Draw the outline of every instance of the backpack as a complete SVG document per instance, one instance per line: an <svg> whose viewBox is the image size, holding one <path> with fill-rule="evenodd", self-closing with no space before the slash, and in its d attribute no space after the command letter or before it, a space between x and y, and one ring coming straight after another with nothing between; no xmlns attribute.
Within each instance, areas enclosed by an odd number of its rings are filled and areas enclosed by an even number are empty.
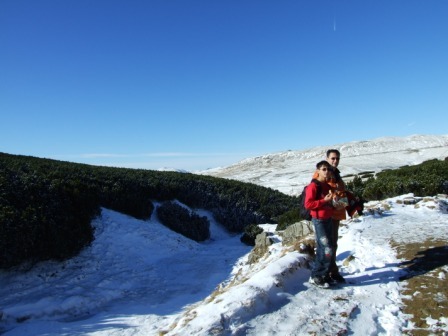
<svg viewBox="0 0 448 336"><path fill-rule="evenodd" d="M299 214L302 219L306 220L311 221L312 217L311 218L310 210L305 207L306 189L309 185L305 186L301 193L299 197ZM317 194L318 196L321 192L321 184L318 180L314 179L310 183L315 183L317 186Z"/></svg>

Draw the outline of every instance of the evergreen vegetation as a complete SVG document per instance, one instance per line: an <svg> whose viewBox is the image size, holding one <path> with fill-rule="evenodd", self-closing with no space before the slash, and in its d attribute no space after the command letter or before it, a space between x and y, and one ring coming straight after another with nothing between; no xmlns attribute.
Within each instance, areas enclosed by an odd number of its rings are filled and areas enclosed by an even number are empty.
<svg viewBox="0 0 448 336"><path fill-rule="evenodd" d="M100 213L100 207L106 207L142 219L148 219L154 211L153 202L160 202L177 200L193 209L198 208L209 210L219 222L232 232L242 232L245 227L252 223L274 223L281 214L297 206L297 199L272 189L237 181L185 173L102 167L0 153L0 268L7 268L27 261L32 262L50 259L61 260L75 255L93 240L93 230L91 226L91 220Z"/></svg>
<svg viewBox="0 0 448 336"><path fill-rule="evenodd" d="M367 200L379 200L407 193L414 193L415 196L422 196L435 195L439 193L448 193L448 160L439 160L435 159L426 161L418 165L412 166L404 166L398 169L392 170L386 170L376 174L376 177L371 177L364 182L360 177L355 177L351 182L347 183L347 187L357 196Z"/></svg>
<svg viewBox="0 0 448 336"><path fill-rule="evenodd" d="M247 226L246 235L251 242L257 234L257 223L279 223L279 229L299 221L298 198L289 196L272 189L237 181L185 173L102 167L0 153L0 268L6 268L26 262L34 262L51 259L62 260L74 256L95 239L91 221L100 214L100 207L106 207L142 219L148 219L154 211L154 202L163 202L157 213L164 224L198 241L207 239L209 233L207 220L170 201L179 201L192 209L199 208L210 211L217 221L233 232L242 232ZM355 195L365 200L381 199L407 193L413 193L420 196L448 193L448 159L444 161L430 160L416 166L406 166L399 169L383 171L367 179L357 176L346 185Z"/></svg>
<svg viewBox="0 0 448 336"><path fill-rule="evenodd" d="M257 235L263 232L263 229L261 228L256 224L251 224L247 226L246 226L244 230L243 234L240 238L240 241L250 246L255 246L255 242L256 238Z"/></svg>
<svg viewBox="0 0 448 336"><path fill-rule="evenodd" d="M166 202L157 208L157 215L159 220L166 226L176 232L196 241L203 241L210 238L210 223L207 217L202 217L178 204L170 201L171 202Z"/></svg>
<svg viewBox="0 0 448 336"><path fill-rule="evenodd" d="M278 231L284 230L290 225L298 222L302 220L302 219L300 215L300 211L297 207L286 212L279 217L277 228ZM299 203L300 205L300 201L299 199Z"/></svg>

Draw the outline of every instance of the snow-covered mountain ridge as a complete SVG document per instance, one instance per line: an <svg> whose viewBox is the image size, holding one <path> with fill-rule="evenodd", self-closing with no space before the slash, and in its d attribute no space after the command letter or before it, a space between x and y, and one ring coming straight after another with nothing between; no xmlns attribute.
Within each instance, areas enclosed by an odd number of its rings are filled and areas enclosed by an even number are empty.
<svg viewBox="0 0 448 336"><path fill-rule="evenodd" d="M309 182L314 171L315 164L319 161L325 159L326 151L331 148L338 149L341 153L341 162L339 167L343 176L368 171L378 172L387 169L392 169L407 165L415 165L430 159L443 159L448 156L448 135L414 135L406 137L385 137L364 141L357 141L346 143L314 147L309 149L274 153L246 159L227 167L212 169L200 172L202 174L244 181L276 189L289 195L298 195L304 186Z"/></svg>

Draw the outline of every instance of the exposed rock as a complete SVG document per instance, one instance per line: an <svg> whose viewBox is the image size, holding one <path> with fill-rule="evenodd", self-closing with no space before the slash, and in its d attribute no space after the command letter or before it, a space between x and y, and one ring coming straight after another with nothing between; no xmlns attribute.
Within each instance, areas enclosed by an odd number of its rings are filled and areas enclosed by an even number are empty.
<svg viewBox="0 0 448 336"><path fill-rule="evenodd" d="M262 232L256 236L255 242L255 246L251 252L248 259L248 263L251 264L258 262L268 251L273 242L272 238L269 236L272 236L272 233L266 232Z"/></svg>
<svg viewBox="0 0 448 336"><path fill-rule="evenodd" d="M292 246L293 250L295 250L303 254L306 254L311 257L309 260L313 259L315 255L315 250L316 246L313 226L311 221L303 220L303 221L295 223L289 226L281 233L282 239L282 244L285 246Z"/></svg>
<svg viewBox="0 0 448 336"><path fill-rule="evenodd" d="M295 244L299 240L301 240L314 234L312 222L304 220L293 224L287 227L282 234L282 245L291 245Z"/></svg>
<svg viewBox="0 0 448 336"><path fill-rule="evenodd" d="M351 261L355 260L355 256L354 255L350 255L343 261L342 265L343 263L343 266L348 267Z"/></svg>
<svg viewBox="0 0 448 336"><path fill-rule="evenodd" d="M403 199L403 204L408 205L416 204L418 202L416 198L412 197L407 197Z"/></svg>
<svg viewBox="0 0 448 336"><path fill-rule="evenodd" d="M447 199L443 200L444 199L441 199L437 200L437 205L438 203L439 208L442 212L443 213L448 213L448 201Z"/></svg>

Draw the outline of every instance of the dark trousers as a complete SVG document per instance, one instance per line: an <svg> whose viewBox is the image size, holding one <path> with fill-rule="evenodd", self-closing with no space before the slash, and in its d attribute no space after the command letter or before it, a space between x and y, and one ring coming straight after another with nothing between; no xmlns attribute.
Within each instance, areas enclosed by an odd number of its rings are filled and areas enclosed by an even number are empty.
<svg viewBox="0 0 448 336"><path fill-rule="evenodd" d="M316 255L313 266L311 272L311 277L325 276L329 275L331 262L334 258L335 252L333 245L333 222L331 218L326 220L312 218L312 222L313 222L316 240Z"/></svg>
<svg viewBox="0 0 448 336"><path fill-rule="evenodd" d="M338 241L338 234L340 222L340 220L334 220L333 218L333 233L332 238L334 251L334 255L331 261L330 268L330 273L334 275L335 274L339 274L339 272L338 268L336 264L336 253L338 245L337 243Z"/></svg>

